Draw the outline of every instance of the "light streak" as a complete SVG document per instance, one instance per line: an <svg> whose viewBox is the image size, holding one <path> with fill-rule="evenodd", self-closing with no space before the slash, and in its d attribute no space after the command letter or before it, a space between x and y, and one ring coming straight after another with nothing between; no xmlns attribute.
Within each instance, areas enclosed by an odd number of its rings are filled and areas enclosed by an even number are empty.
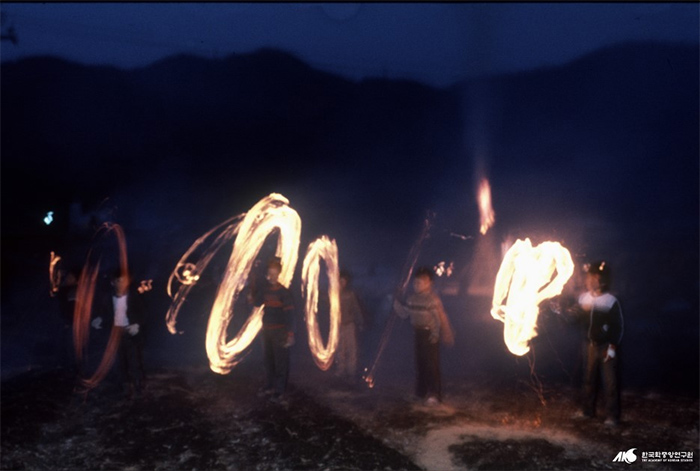
<svg viewBox="0 0 700 471"><path fill-rule="evenodd" d="M309 245L303 262L302 275L302 294L306 301L305 306L305 313L309 346L316 364L321 370L326 371L332 365L338 342L340 319L338 250L335 240L330 240L324 235L313 242ZM320 268L320 258L325 261L329 285L330 311L330 326L327 346L324 346L317 321L318 299L318 283Z"/></svg>
<svg viewBox="0 0 700 471"><path fill-rule="evenodd" d="M45 217L44 216L43 221L47 226L50 225L53 221L53 216L54 212L53 211L49 211Z"/></svg>
<svg viewBox="0 0 700 471"><path fill-rule="evenodd" d="M394 295L392 302L392 307L379 343L376 355L370 367L363 370L367 373L363 377L369 388L373 388L375 384L375 377L377 368L381 357L390 337L397 315L393 308L394 303L398 298L404 294L409 283L424 241L428 238L434 217L434 213L428 211L421 233L419 237L411 248L407 259L403 269L401 281Z"/></svg>
<svg viewBox="0 0 700 471"><path fill-rule="evenodd" d="M465 235L453 232L450 232L450 236L461 239L462 240L468 240L473 239L473 236L469 235Z"/></svg>
<svg viewBox="0 0 700 471"><path fill-rule="evenodd" d="M240 222L246 214L242 214L231 218L221 223L197 239L179 260L167 283L167 294L173 300L166 314L166 326L171 334L181 333L176 328L177 316L189 292L199 279L202 272L206 269L212 258L224 244L233 239L238 232ZM199 248L203 248L203 253L195 264L187 261ZM172 294L172 286L176 279L181 285L175 295ZM205 244L217 231L221 231L206 249Z"/></svg>
<svg viewBox="0 0 700 471"><path fill-rule="evenodd" d="M574 265L569 251L557 242L544 242L533 248L530 239L516 241L506 253L496 278L491 315L504 323L504 341L509 350L515 355L522 356L529 351L529 341L537 335L536 326L539 310L539 304L543 301L559 294L573 273ZM556 277L552 277L556 270Z"/></svg>
<svg viewBox="0 0 700 471"><path fill-rule="evenodd" d="M90 321L97 277L99 273L101 254L95 262L93 252L94 244L89 251L78 282L73 326L74 346L77 360L81 363L89 340ZM81 384L88 391L98 385L106 376L115 360L123 330L123 328L112 326L109 340L99 365L96 370L90 378L81 378ZM119 250L119 262L120 270L123 275L128 274L128 267L125 235L120 225L108 222L99 227L95 237L106 237L110 232L115 234Z"/></svg>
<svg viewBox="0 0 700 471"><path fill-rule="evenodd" d="M168 294L173 300L166 316L166 324L171 334L181 333L176 330L177 315L190 290L194 287L213 256L226 243L235 238L232 252L209 317L206 339L206 349L212 371L221 374L227 374L244 358L246 350L262 328L264 305L254 308L237 335L227 342L227 329L234 314L233 307L245 285L254 262L267 237L274 232L279 232L276 254L280 259L282 266L279 282L289 288L297 262L301 229L301 219L284 196L274 193L261 200L246 213L234 217L220 224L199 238L181 258L170 276L167 287ZM325 371L331 366L338 342L340 316L338 250L335 241L323 236L309 245L302 269L302 293L306 300L305 308L310 350L318 367ZM329 285L329 293L331 308L328 344L324 347L317 322L318 282L321 258L325 261ZM181 285L173 297L173 289L176 279ZM192 255L197 251L202 252L195 262ZM214 237L213 243L206 244Z"/></svg>
<svg viewBox="0 0 700 471"><path fill-rule="evenodd" d="M57 255L51 250L50 257L49 271L50 291L50 296L53 297L58 293L61 281L61 276L60 271L56 270L56 266L61 259L61 257Z"/></svg>
<svg viewBox="0 0 700 471"><path fill-rule="evenodd" d="M491 190L490 185L487 179L482 178L479 185L478 194L478 200L480 216L480 231L482 235L485 235L489 228L492 227L495 222L495 213L492 207L491 198Z"/></svg>
<svg viewBox="0 0 700 471"><path fill-rule="evenodd" d="M212 371L226 375L242 358L242 354L259 332L262 326L263 306L255 308L237 335L230 341L226 342L226 331L233 314L233 306L245 284L254 261L268 235L275 231L279 231L276 254L281 260L282 266L279 281L283 286L288 287L292 279L297 260L301 227L301 221L297 212L289 206L289 202L284 196L274 193L261 200L246 213L238 228L238 232L224 277L219 287L209 319L206 338L206 349Z"/></svg>

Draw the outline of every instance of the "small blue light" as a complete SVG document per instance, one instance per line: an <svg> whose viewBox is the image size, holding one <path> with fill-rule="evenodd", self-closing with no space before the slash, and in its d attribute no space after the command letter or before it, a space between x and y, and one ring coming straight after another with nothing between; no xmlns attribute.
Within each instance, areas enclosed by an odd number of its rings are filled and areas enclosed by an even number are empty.
<svg viewBox="0 0 700 471"><path fill-rule="evenodd" d="M53 216L54 212L53 211L49 211L43 220L44 222L47 226L51 224L53 221Z"/></svg>

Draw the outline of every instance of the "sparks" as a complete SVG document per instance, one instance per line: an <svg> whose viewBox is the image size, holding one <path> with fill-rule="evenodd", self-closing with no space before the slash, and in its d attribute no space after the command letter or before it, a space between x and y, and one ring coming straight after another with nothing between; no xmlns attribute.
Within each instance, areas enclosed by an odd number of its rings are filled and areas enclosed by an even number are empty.
<svg viewBox="0 0 700 471"><path fill-rule="evenodd" d="M483 178L480 182L478 192L478 200L480 216L480 231L482 235L485 235L489 228L492 227L495 222L495 213L492 207L491 198L491 190L489 182L487 179Z"/></svg>
<svg viewBox="0 0 700 471"><path fill-rule="evenodd" d="M545 242L533 248L529 239L516 241L506 254L496 277L491 314L496 319L504 322L504 338L506 346L515 355L522 356L530 350L529 341L536 336L536 325L539 312L539 304L543 301L559 294L573 273L574 265L569 251L557 242ZM552 278L556 270L556 276Z"/></svg>
<svg viewBox="0 0 700 471"><path fill-rule="evenodd" d="M151 291L153 289L152 284L153 280L151 279L147 279L149 280L143 280L141 281L139 287L138 285L137 291L141 294Z"/></svg>
<svg viewBox="0 0 700 471"><path fill-rule="evenodd" d="M335 352L337 347L340 321L338 252L335 240L329 240L327 236L322 236L309 245L303 262L302 275L302 292L305 299L305 313L309 344L314 360L319 368L325 372L332 365ZM319 275L321 258L325 261L329 285L330 311L330 326L327 346L324 347L317 321Z"/></svg>
<svg viewBox="0 0 700 471"><path fill-rule="evenodd" d="M268 235L275 231L279 231L276 254L281 260L282 266L279 281L284 287L289 287L296 266L301 228L301 221L297 212L289 206L289 202L283 195L273 194L260 200L245 216L238 227L238 232L224 277L219 287L209 319L206 338L206 349L212 371L225 375L242 360L243 353L257 335L262 327L263 306L255 308L235 338L226 342L226 331L233 314L233 306L245 284L254 261Z"/></svg>

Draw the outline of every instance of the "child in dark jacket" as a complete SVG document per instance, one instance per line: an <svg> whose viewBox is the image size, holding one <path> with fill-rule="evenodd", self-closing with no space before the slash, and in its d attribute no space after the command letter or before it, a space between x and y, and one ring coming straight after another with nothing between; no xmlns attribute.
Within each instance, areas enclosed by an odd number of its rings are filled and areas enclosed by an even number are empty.
<svg viewBox="0 0 700 471"><path fill-rule="evenodd" d="M450 346L454 343L453 333L440 299L433 289L433 273L430 268L422 267L416 270L413 283L414 292L402 303L397 299L393 305L398 317L405 318L409 317L415 333L416 381L416 395L420 398L425 400L425 404L432 406L442 401L439 340Z"/></svg>

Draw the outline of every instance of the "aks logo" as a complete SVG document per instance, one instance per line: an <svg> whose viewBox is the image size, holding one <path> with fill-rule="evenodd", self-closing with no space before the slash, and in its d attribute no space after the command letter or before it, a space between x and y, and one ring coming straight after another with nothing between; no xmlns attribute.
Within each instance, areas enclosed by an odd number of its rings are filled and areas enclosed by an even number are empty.
<svg viewBox="0 0 700 471"><path fill-rule="evenodd" d="M637 457L634 452L638 448L632 448L626 451L620 451L613 460L613 462L623 462L630 464L636 461Z"/></svg>

